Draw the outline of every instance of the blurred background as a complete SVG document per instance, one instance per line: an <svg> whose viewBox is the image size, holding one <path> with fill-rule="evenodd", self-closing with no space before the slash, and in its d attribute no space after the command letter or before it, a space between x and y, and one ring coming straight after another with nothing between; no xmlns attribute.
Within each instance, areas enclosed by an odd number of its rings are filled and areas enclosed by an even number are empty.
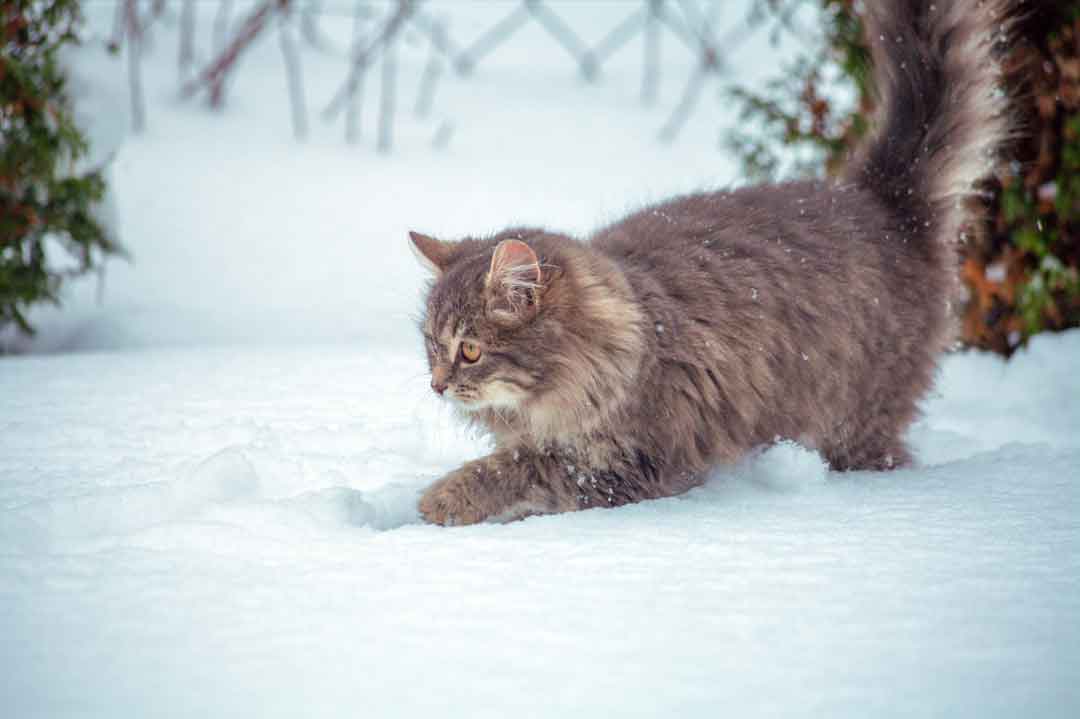
<svg viewBox="0 0 1080 719"><path fill-rule="evenodd" d="M542 225L581 235L645 203L688 191L835 172L863 133L873 105L859 3L845 0L508 0L504 2L303 0L100 0L16 0L4 4L0 66L0 348L6 352L51 352L186 345L411 342L423 275L404 244L410 228L445 237L487 233L512 224ZM1075 2L1050 2L1033 9L1002 61L1026 131L977 201L986 219L963 230L958 270L968 293L961 314L964 342L1009 354L1037 332L1080 324L1080 13Z"/></svg>

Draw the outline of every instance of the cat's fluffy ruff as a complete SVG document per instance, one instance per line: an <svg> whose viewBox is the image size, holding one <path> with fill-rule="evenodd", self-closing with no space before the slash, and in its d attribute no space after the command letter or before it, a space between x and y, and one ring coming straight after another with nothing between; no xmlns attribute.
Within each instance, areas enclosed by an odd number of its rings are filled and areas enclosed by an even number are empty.
<svg viewBox="0 0 1080 719"><path fill-rule="evenodd" d="M989 168L990 154L1005 138L1004 99L993 90L996 74L992 45L1002 38L1008 2L970 1L934 4L917 0L873 3L867 18L882 98L877 132L856 157L843 183L803 182L687 196L640 211L581 242L541 230L510 230L489 238L444 242L414 234L413 245L437 275L428 299L424 328L432 370L449 377L449 392L496 438L497 451L448 475L425 492L419 508L428 521L453 524L619 504L675 494L699 483L709 468L783 436L820 451L835 469L888 469L910 461L903 437L949 336L948 301L955 276L950 244L963 218L958 201ZM501 253L511 263L502 276L528 279L528 284L491 282ZM464 340L479 345L483 356L474 364L459 357Z"/></svg>

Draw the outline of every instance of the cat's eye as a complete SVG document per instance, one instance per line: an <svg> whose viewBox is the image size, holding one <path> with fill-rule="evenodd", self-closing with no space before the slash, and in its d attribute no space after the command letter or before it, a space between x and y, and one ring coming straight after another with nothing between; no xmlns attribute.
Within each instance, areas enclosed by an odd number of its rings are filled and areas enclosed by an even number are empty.
<svg viewBox="0 0 1080 719"><path fill-rule="evenodd" d="M479 360L481 353L481 349L477 344L470 342L462 342L461 345L460 352L462 357L466 362L473 363Z"/></svg>

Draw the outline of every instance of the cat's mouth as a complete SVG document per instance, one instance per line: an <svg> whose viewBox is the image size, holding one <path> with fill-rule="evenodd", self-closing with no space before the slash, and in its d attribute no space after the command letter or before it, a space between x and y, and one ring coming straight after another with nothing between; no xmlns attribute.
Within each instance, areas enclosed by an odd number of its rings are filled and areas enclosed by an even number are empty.
<svg viewBox="0 0 1080 719"><path fill-rule="evenodd" d="M460 397L448 391L445 396L458 408L466 412L475 413L492 405L491 402L481 398L473 397Z"/></svg>
<svg viewBox="0 0 1080 719"><path fill-rule="evenodd" d="M457 408L465 411L474 412L482 408L484 404L483 400L473 392L467 391L463 391L450 385L441 396Z"/></svg>
<svg viewBox="0 0 1080 719"><path fill-rule="evenodd" d="M453 404L459 408L471 411L476 409L477 401L476 399L458 396L451 389L443 396Z"/></svg>
<svg viewBox="0 0 1080 719"><path fill-rule="evenodd" d="M496 396L481 395L470 393L456 393L453 388L449 388L443 396L458 408L469 413L474 413L486 409L514 409L518 404L520 399L497 391L492 393Z"/></svg>

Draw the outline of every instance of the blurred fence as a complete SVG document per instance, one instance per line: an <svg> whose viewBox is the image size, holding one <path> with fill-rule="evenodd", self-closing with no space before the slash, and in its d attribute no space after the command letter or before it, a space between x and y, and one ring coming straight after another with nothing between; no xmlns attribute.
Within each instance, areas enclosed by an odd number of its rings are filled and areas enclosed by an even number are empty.
<svg viewBox="0 0 1080 719"><path fill-rule="evenodd" d="M189 0L117 0L109 47L126 55L133 130L140 132L147 124L141 65L149 34L157 22L179 23L178 61L181 97L206 96L211 107L220 108L226 101L227 78L237 71L239 59L261 35L276 30L286 70L294 136L301 141L308 135L310 113L300 55L300 44L325 52L340 52L344 63L341 86L318 113L324 122L342 122L345 140L354 143L358 137L358 108L373 84L364 80L379 67L377 148L383 152L391 151L398 92L397 47L408 30L419 35L428 46L429 58L423 69L412 111L421 118L430 114L440 79L447 71L466 77L529 23L542 27L553 52L568 53L586 82L597 82L607 61L637 38L641 38L641 103L655 105L661 74L660 51L663 42L678 42L696 57L694 69L683 81L683 91L660 131L660 139L673 140L696 106L708 82L725 73L727 57L752 33L746 18L721 17L721 8L732 4L699 0L642 0L624 3L626 12L601 38L590 45L560 11L557 1L523 0L490 5L491 24L473 38L455 37L444 20L431 12L432 3L421 0L395 0L328 5L320 0L257 0L239 13L232 0L221 0L214 9L210 61L197 67L194 53L197 12L208 4ZM337 50L319 25L327 16L352 19L352 47Z"/></svg>

